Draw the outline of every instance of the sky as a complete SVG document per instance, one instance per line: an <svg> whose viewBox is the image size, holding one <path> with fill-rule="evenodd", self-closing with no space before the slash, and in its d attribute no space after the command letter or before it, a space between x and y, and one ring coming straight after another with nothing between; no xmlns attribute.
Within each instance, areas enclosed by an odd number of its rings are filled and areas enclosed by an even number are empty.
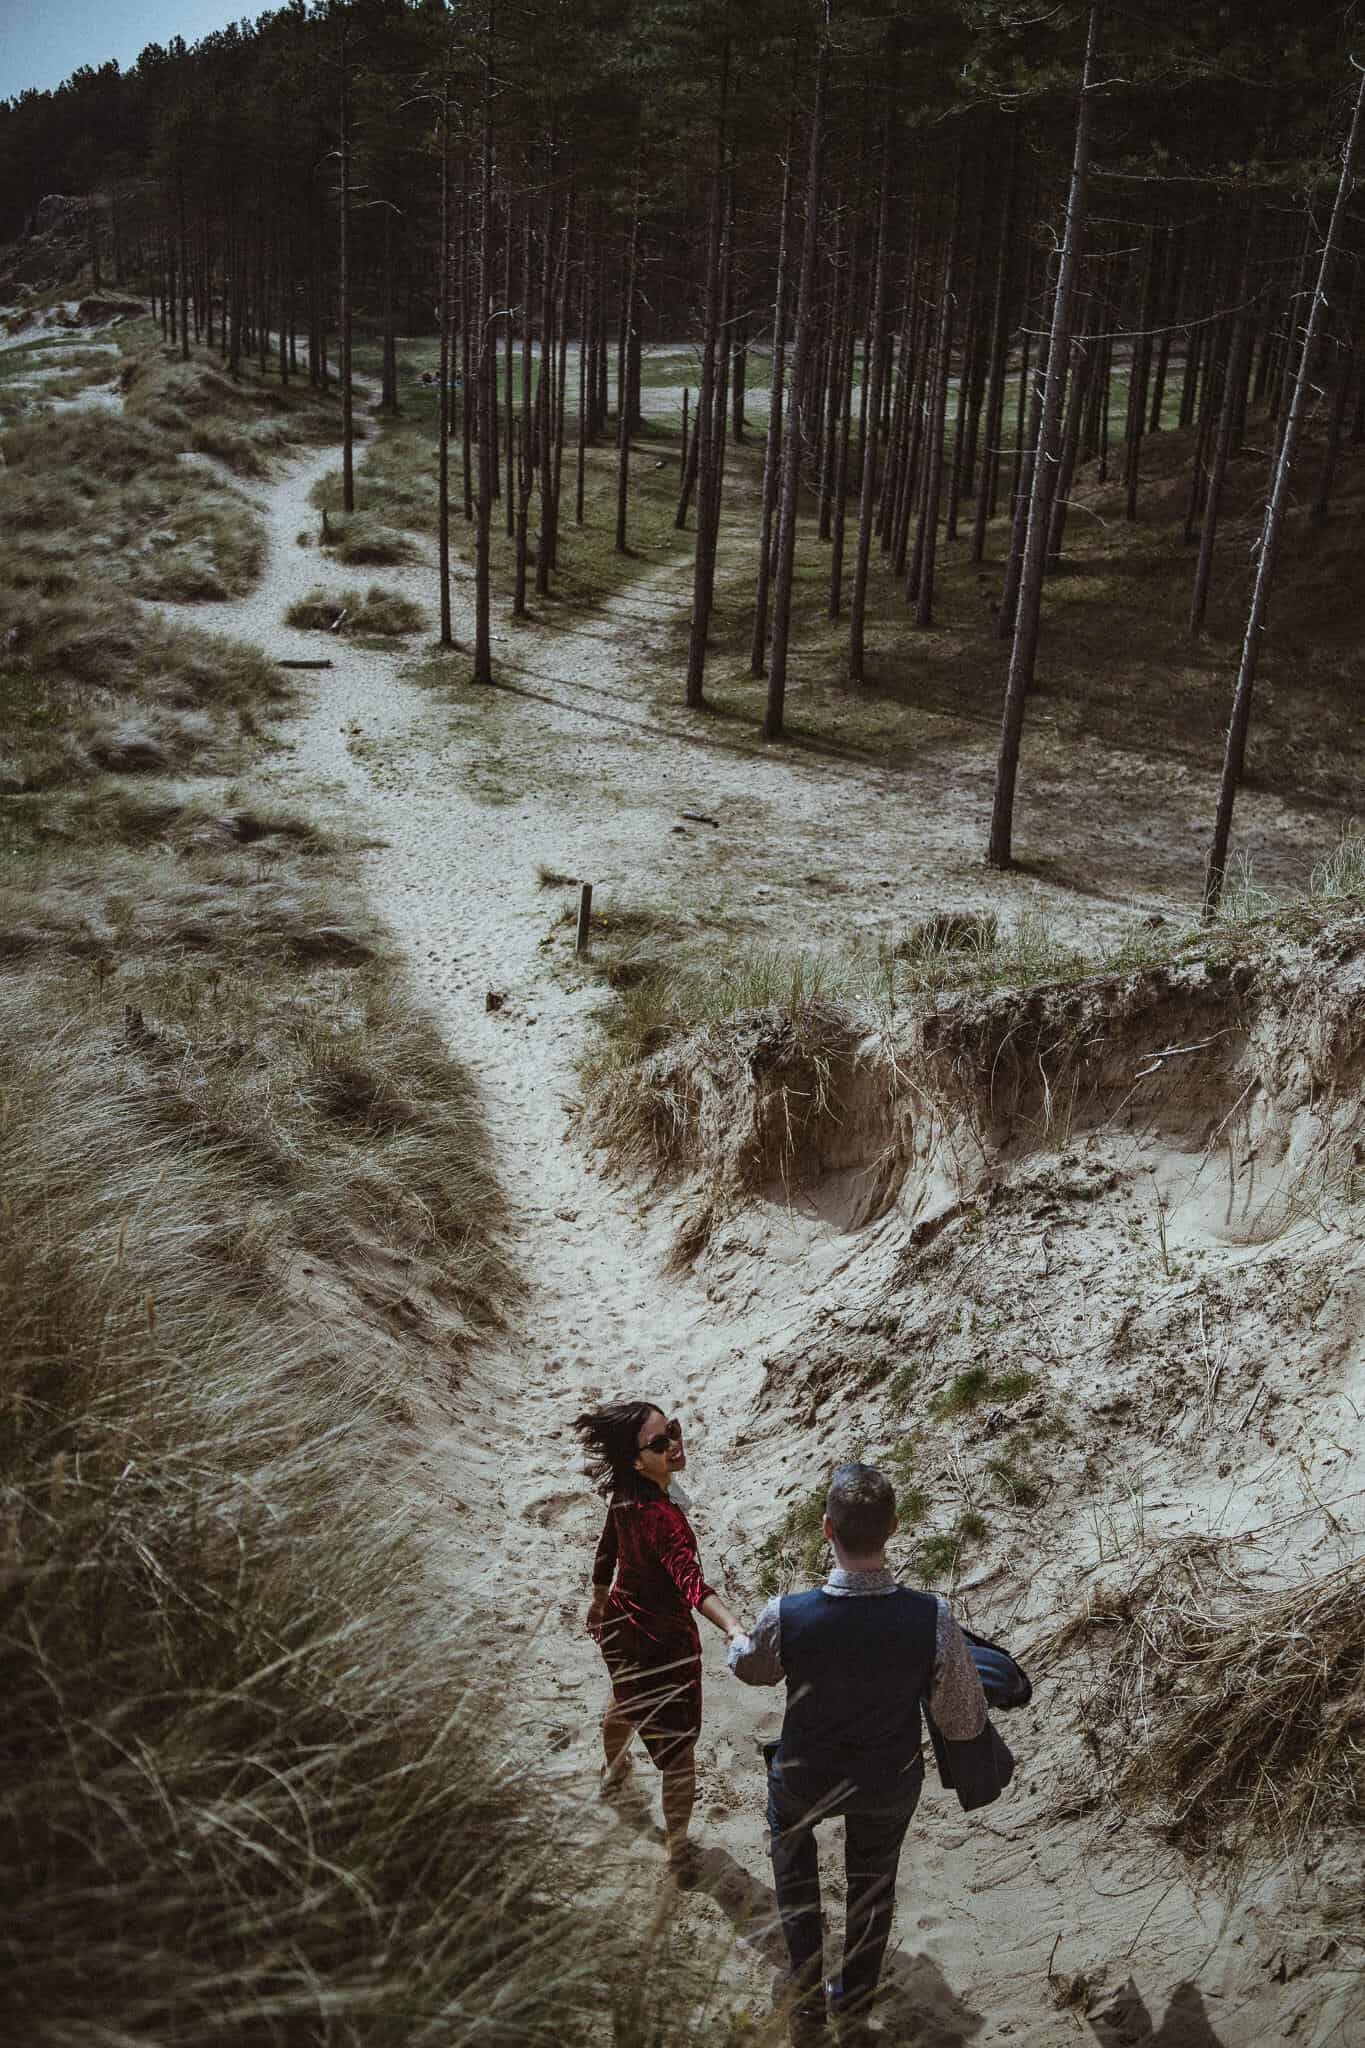
<svg viewBox="0 0 1365 2048"><path fill-rule="evenodd" d="M47 89L58 85L83 63L96 68L114 57L123 68L131 66L148 42L168 43L178 33L189 44L237 19L254 18L268 5L268 0L234 6L231 0L0 0L0 99L13 98L28 88Z"/></svg>

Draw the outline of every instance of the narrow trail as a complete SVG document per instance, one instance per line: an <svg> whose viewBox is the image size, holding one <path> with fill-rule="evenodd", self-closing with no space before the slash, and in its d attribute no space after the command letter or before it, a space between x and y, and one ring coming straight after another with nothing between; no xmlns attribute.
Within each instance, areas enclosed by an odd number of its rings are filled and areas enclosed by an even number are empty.
<svg viewBox="0 0 1365 2048"><path fill-rule="evenodd" d="M722 1466L762 1378L763 1334L778 1336L842 1254L832 1234L822 1254L798 1231L746 1313L691 1278L662 1275L670 1228L665 1206L592 1170L571 1120L578 1093L575 1065L600 988L580 986L542 944L564 899L537 886L537 862L623 892L693 865L693 886L712 888L726 856L703 827L676 833L680 809L765 808L754 787L768 781L771 801L819 812L822 798L800 768L702 757L684 734L638 730L631 689L643 608L677 591L684 565L676 558L648 570L621 600L534 642L517 680L536 695L466 688L468 656L451 656L452 690L428 690L399 678L410 653L385 653L283 625L286 608L311 588L372 580L319 558L310 492L337 464L331 448L252 493L267 524L267 566L252 596L198 615L285 658L331 660L330 670L300 673L300 707L267 778L274 794L336 818L362 842L362 883L403 949L415 995L478 1081L524 1294L507 1333L481 1349L453 1398L458 1420L422 1461L459 1522L448 1575L462 1639L507 1687L510 1746L545 1762L580 1811L587 1838L616 1829L623 1859L638 1859L642 1878L662 1882L657 1830L623 1827L594 1801L603 1671L583 1625L590 1560L602 1513L581 1475L570 1420L585 1404L643 1388L684 1417L693 1465L686 1481L708 1571L748 1608L753 1590L724 1567L749 1541L727 1498ZM719 1638L707 1629L707 1720L700 1756L698 1822L704 1841L724 1821L744 1859L712 1849L736 1918L762 1922L770 1909L762 1847L757 1741L773 1729L775 1699L746 1692L724 1677ZM381 573L435 619L435 563ZM468 634L470 585L454 583L456 639ZM698 1895L697 1910L728 1937L728 1922ZM640 1759L639 1788L658 1807L652 1774ZM528 666L570 681L529 683ZM624 722L601 718L601 704L616 702ZM766 1997L767 1967L749 1988ZM746 1974L742 1945L730 1967ZM495 657L510 636L495 628Z"/></svg>

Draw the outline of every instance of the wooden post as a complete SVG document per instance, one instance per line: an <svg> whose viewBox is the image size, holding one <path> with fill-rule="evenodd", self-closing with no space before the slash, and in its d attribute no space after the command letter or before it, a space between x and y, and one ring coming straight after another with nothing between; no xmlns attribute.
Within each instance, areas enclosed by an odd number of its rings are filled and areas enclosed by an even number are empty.
<svg viewBox="0 0 1365 2048"><path fill-rule="evenodd" d="M591 906L593 892L592 883L583 883L581 888L575 952L577 956L583 956L588 952L590 945Z"/></svg>

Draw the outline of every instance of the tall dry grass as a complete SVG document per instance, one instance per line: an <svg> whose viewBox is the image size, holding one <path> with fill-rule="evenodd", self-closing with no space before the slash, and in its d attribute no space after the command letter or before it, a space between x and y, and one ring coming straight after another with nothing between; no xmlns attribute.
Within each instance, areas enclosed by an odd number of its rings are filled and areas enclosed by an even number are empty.
<svg viewBox="0 0 1365 2048"><path fill-rule="evenodd" d="M505 1753L422 1558L429 1533L395 1484L394 1415L404 1388L378 1351L348 1344L344 1328L305 1318L277 1281L224 1255L224 1220L246 1216L260 1189L255 1163L148 1118L135 1058L28 979L0 984L0 1308L7 1334L0 1468L3 1493L0 1670L6 1704L0 1822L0 1885L7 1899L0 2037L45 2048L74 2043L556 2043L600 2038L620 1957L608 1932L592 1941L557 1880L556 1811Z"/></svg>

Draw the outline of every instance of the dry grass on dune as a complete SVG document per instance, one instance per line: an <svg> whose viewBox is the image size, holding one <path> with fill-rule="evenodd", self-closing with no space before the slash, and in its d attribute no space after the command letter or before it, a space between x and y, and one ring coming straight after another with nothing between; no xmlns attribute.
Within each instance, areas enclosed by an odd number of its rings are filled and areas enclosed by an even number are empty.
<svg viewBox="0 0 1365 2048"><path fill-rule="evenodd" d="M78 572L85 560L119 558L121 587L143 598L177 600L223 599L245 593L261 571L264 543L259 515L225 476L180 462L181 441L146 421L105 410L40 419L13 427L2 436L6 468L0 486L5 513L6 546L0 574L30 581Z"/></svg>
<svg viewBox="0 0 1365 2048"><path fill-rule="evenodd" d="M266 1260L283 1240L383 1266L367 1283L381 1299L397 1299L415 1285L480 1316L492 1307L503 1285L499 1257L471 1217L495 1218L498 1203L469 1081L444 1055L432 1030L399 992L386 963L387 943L350 894L333 850L298 818L236 809L220 813L150 787L132 796L111 781L74 800L27 805L32 836L0 894L0 960L23 961L54 1000L119 1049L125 1091L141 1105L148 1131L215 1148L253 1174L257 1191L231 1255Z"/></svg>
<svg viewBox="0 0 1365 2048"><path fill-rule="evenodd" d="M257 1162L150 1117L136 1057L55 989L12 978L0 984L1 1309L7 1333L0 1470L4 1501L0 1639L7 1767L0 1797L0 1882L8 1899L0 2035L44 2048L79 2040L183 2044L568 2043L599 2038L613 1999L602 1983L637 1967L562 1900L555 1810L502 1754L422 1563L423 1531L387 1483L402 1384L338 1328L303 1318L271 1278L228 1257L224 1240L261 1192ZM632 2040L663 2042L667 2022L648 2012Z"/></svg>
<svg viewBox="0 0 1365 2048"><path fill-rule="evenodd" d="M335 632L344 637L400 637L420 630L425 619L421 607L402 594L387 590L382 585L372 584L366 592L351 587L331 593L317 587L288 607L285 623L298 628Z"/></svg>
<svg viewBox="0 0 1365 2048"><path fill-rule="evenodd" d="M1238 1575L1226 1545L1181 1541L1168 1546L1126 1586L1101 1588L1054 1641L1060 1651L1082 1644L1102 1649L1103 1670L1083 1709L1086 1725L1111 1729L1110 1790L1120 1805L1155 1812L1170 1837L1193 1851L1213 1850L1233 1860L1252 1845L1270 1845L1293 1857L1312 1835L1361 1829L1365 1814L1365 1566L1359 1559L1313 1579L1271 1591L1253 1588Z"/></svg>

